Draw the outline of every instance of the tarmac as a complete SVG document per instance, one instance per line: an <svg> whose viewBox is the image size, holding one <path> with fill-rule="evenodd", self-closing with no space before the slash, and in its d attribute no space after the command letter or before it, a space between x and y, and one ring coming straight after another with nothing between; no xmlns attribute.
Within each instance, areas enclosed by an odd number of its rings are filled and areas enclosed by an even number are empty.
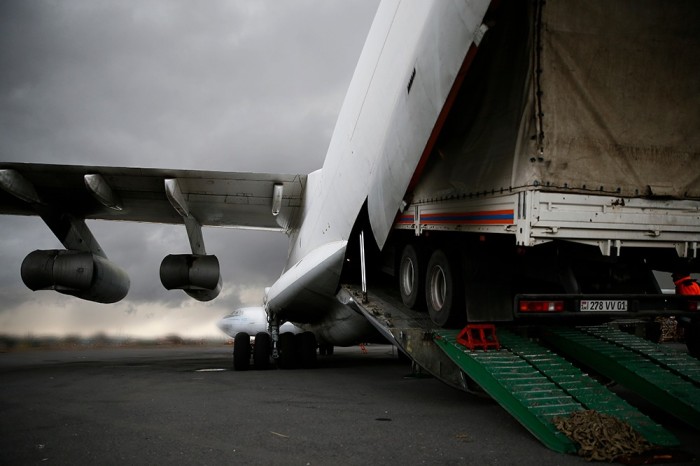
<svg viewBox="0 0 700 466"><path fill-rule="evenodd" d="M432 378L412 376L409 364L398 358L392 346L368 345L366 354L359 347L337 348L334 356L320 357L317 369L232 372L230 345L157 348L123 348L29 351L0 353L0 465L62 464L188 464L207 465L230 464L258 465L458 465L550 465L591 464L580 457L550 452L491 399L455 390ZM700 458L700 433L657 411L662 423L683 442L683 450Z"/></svg>

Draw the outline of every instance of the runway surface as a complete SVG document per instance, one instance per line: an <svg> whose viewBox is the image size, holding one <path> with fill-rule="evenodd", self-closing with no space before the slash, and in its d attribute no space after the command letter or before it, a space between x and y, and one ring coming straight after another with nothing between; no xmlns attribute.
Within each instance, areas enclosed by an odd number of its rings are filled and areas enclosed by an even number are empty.
<svg viewBox="0 0 700 466"><path fill-rule="evenodd" d="M543 465L591 464L580 458L550 452L493 401L457 391L432 378L411 378L409 364L399 360L390 346L369 346L367 355L358 348L337 348L335 356L320 358L318 369L231 372L231 347L221 346L141 349L125 348L13 352L0 354L0 464L151 464L380 465L410 464ZM662 422L684 442L684 449L700 457L699 433L658 412Z"/></svg>

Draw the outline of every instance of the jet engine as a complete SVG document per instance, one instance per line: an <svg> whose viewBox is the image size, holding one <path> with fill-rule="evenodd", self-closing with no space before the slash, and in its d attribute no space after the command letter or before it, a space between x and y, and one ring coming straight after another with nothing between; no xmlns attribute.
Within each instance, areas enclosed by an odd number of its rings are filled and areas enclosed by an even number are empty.
<svg viewBox="0 0 700 466"><path fill-rule="evenodd" d="M161 264L160 271L161 282L166 289L181 289L193 298L199 301L210 301L218 296L222 287L222 283L218 258L213 255L202 255L184 254L182 255L169 255L164 258Z"/></svg>
<svg viewBox="0 0 700 466"><path fill-rule="evenodd" d="M90 301L107 304L118 302L127 295L130 285L130 281L126 272L105 258L89 252L73 250L34 250L24 260L21 267L22 279L26 286L32 290L53 290Z"/></svg>

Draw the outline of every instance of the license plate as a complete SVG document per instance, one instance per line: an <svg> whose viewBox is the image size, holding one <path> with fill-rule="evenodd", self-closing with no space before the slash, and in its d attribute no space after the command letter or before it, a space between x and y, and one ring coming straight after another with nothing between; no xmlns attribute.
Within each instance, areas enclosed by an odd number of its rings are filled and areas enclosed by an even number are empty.
<svg viewBox="0 0 700 466"><path fill-rule="evenodd" d="M580 310L583 312L618 312L627 311L627 300L580 300Z"/></svg>

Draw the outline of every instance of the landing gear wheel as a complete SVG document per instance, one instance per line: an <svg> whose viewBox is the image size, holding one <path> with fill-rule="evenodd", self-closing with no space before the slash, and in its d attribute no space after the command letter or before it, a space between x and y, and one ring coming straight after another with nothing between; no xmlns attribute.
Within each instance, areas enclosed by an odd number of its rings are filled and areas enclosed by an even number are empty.
<svg viewBox="0 0 700 466"><path fill-rule="evenodd" d="M256 370L264 370L269 367L271 351L271 336L265 332L256 333L255 339L255 343L253 351L253 365Z"/></svg>
<svg viewBox="0 0 700 466"><path fill-rule="evenodd" d="M278 353L277 366L281 369L290 369L294 368L296 360L295 341L294 333L286 332L279 335L278 346Z"/></svg>
<svg viewBox="0 0 700 466"><path fill-rule="evenodd" d="M311 332L304 332L295 336L298 353L298 360L302 368L311 368L315 367L317 359L317 355L316 351L317 347L317 343L315 335Z"/></svg>
<svg viewBox="0 0 700 466"><path fill-rule="evenodd" d="M408 308L415 309L423 304L423 278L422 262L417 249L414 245L408 244L403 248L398 272L399 282L399 289L402 301Z"/></svg>
<svg viewBox="0 0 700 466"><path fill-rule="evenodd" d="M244 371L249 369L250 365L251 346L250 341L250 335L245 332L239 332L234 336L233 355L233 367L235 371Z"/></svg>
<svg viewBox="0 0 700 466"><path fill-rule="evenodd" d="M438 249L433 252L427 266L426 275L425 292L428 311L432 322L441 327L446 327L456 325L465 318L461 303L461 288L457 289L459 283L457 270L450 262L447 256L443 251Z"/></svg>

